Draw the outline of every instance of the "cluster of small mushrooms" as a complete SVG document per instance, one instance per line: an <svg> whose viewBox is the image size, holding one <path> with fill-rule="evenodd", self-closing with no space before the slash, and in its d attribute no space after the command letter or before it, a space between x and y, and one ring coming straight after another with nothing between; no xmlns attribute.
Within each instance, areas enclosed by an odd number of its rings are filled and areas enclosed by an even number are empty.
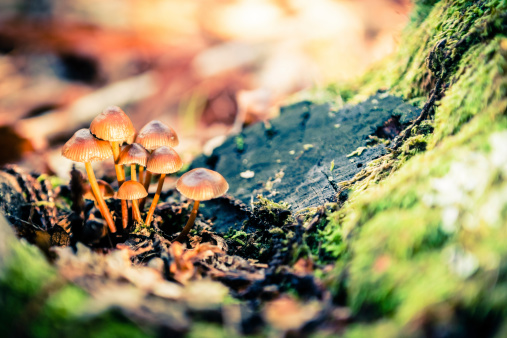
<svg viewBox="0 0 507 338"><path fill-rule="evenodd" d="M150 226L156 206L159 200L163 185L165 176L178 171L182 168L183 162L173 147L177 146L179 142L177 135L173 129L160 122L155 120L148 123L137 133L129 117L118 107L113 106L107 108L92 121L89 129L84 128L77 131L65 145L62 150L62 155L73 161L84 163L91 188L87 193L92 195L111 233L117 232L114 220L103 198L114 196L114 190L105 182L96 179L90 162L103 161L113 156L119 188L115 197L121 200L121 217L123 230L128 227L128 205L127 201L131 201L132 211L132 216L138 223L142 223L142 214L148 193L147 190L150 184L153 174L160 174L157 189L145 220L145 225ZM199 202L219 197L226 193L228 189L228 183L219 173L203 168L198 168L187 172L178 179L176 187L179 192L189 199L194 200L194 205L187 224L175 240L181 242L186 238L194 223L199 206ZM125 180L124 166L131 165L131 177L129 181Z"/></svg>

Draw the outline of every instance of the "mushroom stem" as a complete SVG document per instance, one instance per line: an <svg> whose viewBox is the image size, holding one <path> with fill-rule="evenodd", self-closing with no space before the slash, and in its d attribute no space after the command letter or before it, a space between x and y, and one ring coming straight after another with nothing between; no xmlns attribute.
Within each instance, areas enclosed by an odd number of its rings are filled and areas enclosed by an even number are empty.
<svg viewBox="0 0 507 338"><path fill-rule="evenodd" d="M112 141L111 144L114 160L114 164L117 177L118 184L119 188L125 180L125 174L122 165L117 165L119 159L120 151L119 142L115 141ZM122 225L123 229L127 228L128 224L128 206L126 200L121 200L122 220Z"/></svg>
<svg viewBox="0 0 507 338"><path fill-rule="evenodd" d="M133 217L136 221L140 222L142 219L141 220L141 215L139 209L139 205L137 200L133 200L132 203ZM136 172L136 164L131 164L131 180L133 181L137 181ZM135 201L135 205L134 203Z"/></svg>
<svg viewBox="0 0 507 338"><path fill-rule="evenodd" d="M200 201L195 199L194 204L194 205L188 220L185 226L181 232L178 236L173 242L180 242L184 241L194 224L195 218L196 218L199 207Z"/></svg>
<svg viewBox="0 0 507 338"><path fill-rule="evenodd" d="M131 164L131 180L133 181L137 181L136 172L136 164Z"/></svg>
<svg viewBox="0 0 507 338"><path fill-rule="evenodd" d="M146 226L149 226L152 220L153 214L159 199L162 188L164 183L164 179L166 175L167 174L161 174L159 180L156 193L152 201L152 203L148 212L146 220Z"/></svg>
<svg viewBox="0 0 507 338"><path fill-rule="evenodd" d="M145 172L144 179L144 186L147 192L149 189L149 187L151 182L152 174L150 171L146 170ZM140 209L143 210L146 202L146 198L143 198L140 202Z"/></svg>
<svg viewBox="0 0 507 338"><path fill-rule="evenodd" d="M142 185L143 183L143 179L144 167L140 165L139 168L138 180Z"/></svg>
<svg viewBox="0 0 507 338"><path fill-rule="evenodd" d="M139 205L137 200L132 200L132 202L133 216L138 223L142 222L141 213L140 215Z"/></svg>
<svg viewBox="0 0 507 338"><path fill-rule="evenodd" d="M116 228L110 212L100 192L98 184L95 177L93 169L90 162L85 162L85 166L91 188L93 193L98 204L99 209L109 228L111 233L116 233Z"/></svg>
<svg viewBox="0 0 507 338"><path fill-rule="evenodd" d="M119 142L113 141L112 140L111 145L114 159L116 175L117 175L117 179L120 186L125 180L125 174L122 165L118 165L117 163L119 158L120 152Z"/></svg>

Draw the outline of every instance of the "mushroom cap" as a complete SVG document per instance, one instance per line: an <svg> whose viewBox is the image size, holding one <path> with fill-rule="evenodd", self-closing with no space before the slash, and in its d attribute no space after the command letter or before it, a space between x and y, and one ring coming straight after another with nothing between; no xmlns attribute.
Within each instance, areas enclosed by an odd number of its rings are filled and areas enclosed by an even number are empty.
<svg viewBox="0 0 507 338"><path fill-rule="evenodd" d="M136 181L125 181L120 187L117 193L117 197L118 199L127 200L135 200L143 198L147 196L148 194L146 190L142 184Z"/></svg>
<svg viewBox="0 0 507 338"><path fill-rule="evenodd" d="M106 182L102 180L97 180L97 182L101 194L104 199L108 199L114 197L115 192L113 188ZM90 200L95 200L91 187L89 184L85 184L84 187L83 198Z"/></svg>
<svg viewBox="0 0 507 338"><path fill-rule="evenodd" d="M182 175L177 181L176 186L177 190L183 195L190 199L202 201L213 199L222 196L227 192L229 185L223 176L217 172L203 168L196 168Z"/></svg>
<svg viewBox="0 0 507 338"><path fill-rule="evenodd" d="M76 162L92 162L101 161L113 156L112 150L109 142L97 139L91 134L89 129L84 128L77 131L65 144L62 149L62 155L67 158Z"/></svg>
<svg viewBox="0 0 507 338"><path fill-rule="evenodd" d="M135 143L135 140L137 136L137 132L136 132L129 137L129 138L124 141L124 143L131 144Z"/></svg>
<svg viewBox="0 0 507 338"><path fill-rule="evenodd" d="M148 150L153 150L158 148L162 146L176 147L179 143L178 137L175 131L170 127L157 120L153 120L144 126L139 132L136 138L135 142L140 144Z"/></svg>
<svg viewBox="0 0 507 338"><path fill-rule="evenodd" d="M137 164L146 167L148 158L151 154L139 144L135 143L123 147L120 153L118 163L120 165L124 165Z"/></svg>
<svg viewBox="0 0 507 338"><path fill-rule="evenodd" d="M90 126L91 133L97 137L103 140L117 142L123 142L129 140L135 132L135 129L129 117L118 107L114 106L110 106L97 116L93 120Z"/></svg>
<svg viewBox="0 0 507 338"><path fill-rule="evenodd" d="M174 149L167 146L163 146L154 150L148 159L147 166L147 170L153 173L162 174L168 174L173 173L178 171L182 168L183 164L182 160Z"/></svg>

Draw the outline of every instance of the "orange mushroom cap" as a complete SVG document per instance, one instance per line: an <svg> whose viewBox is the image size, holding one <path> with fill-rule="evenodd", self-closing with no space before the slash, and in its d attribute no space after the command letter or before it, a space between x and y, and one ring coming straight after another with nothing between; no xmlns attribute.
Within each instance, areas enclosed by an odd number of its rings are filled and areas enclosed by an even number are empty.
<svg viewBox="0 0 507 338"><path fill-rule="evenodd" d="M154 150L148 159L147 166L147 170L153 173L162 174L168 174L176 172L182 168L183 164L181 159L175 150L167 146L163 146Z"/></svg>
<svg viewBox="0 0 507 338"><path fill-rule="evenodd" d="M129 138L124 141L124 143L130 144L129 145L134 143L137 136L137 132L136 132L129 137Z"/></svg>
<svg viewBox="0 0 507 338"><path fill-rule="evenodd" d="M96 138L91 134L89 129L84 128L77 131L65 144L62 149L62 155L67 158L76 162L92 162L101 161L113 156L112 150L110 144L106 141L100 140Z"/></svg>
<svg viewBox="0 0 507 338"><path fill-rule="evenodd" d="M135 200L143 198L147 196L148 194L146 190L142 184L136 181L127 181L122 184L117 193L117 198L124 200Z"/></svg>
<svg viewBox="0 0 507 338"><path fill-rule="evenodd" d="M97 180L97 182L101 194L104 199L108 199L114 197L115 192L113 188L106 182L102 180ZM95 200L91 187L87 184L85 184L84 187L83 198L91 200Z"/></svg>
<svg viewBox="0 0 507 338"><path fill-rule="evenodd" d="M135 142L140 144L148 150L153 150L158 148L162 146L176 147L179 143L178 137L175 131L170 127L157 120L153 120L144 126L139 132L136 138Z"/></svg>
<svg viewBox="0 0 507 338"><path fill-rule="evenodd" d="M177 190L183 195L190 199L201 201L213 199L222 196L227 192L229 185L223 176L217 172L203 168L196 168L182 175L178 180L176 184Z"/></svg>
<svg viewBox="0 0 507 338"><path fill-rule="evenodd" d="M120 165L124 165L137 164L146 167L147 163L150 153L138 143L134 143L123 147L120 153L118 163Z"/></svg>
<svg viewBox="0 0 507 338"><path fill-rule="evenodd" d="M129 117L125 114L123 110L116 106L112 106L105 109L104 111L94 118L90 126L91 133L100 139L108 141L119 142L123 142L129 140L135 132L135 129Z"/></svg>

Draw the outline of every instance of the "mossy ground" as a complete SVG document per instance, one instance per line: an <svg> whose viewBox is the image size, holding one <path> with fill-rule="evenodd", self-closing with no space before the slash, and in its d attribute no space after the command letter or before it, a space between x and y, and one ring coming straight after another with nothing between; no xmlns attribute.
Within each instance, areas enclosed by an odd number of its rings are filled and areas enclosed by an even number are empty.
<svg viewBox="0 0 507 338"><path fill-rule="evenodd" d="M4 232L6 225L2 224L2 235L9 248L1 248L9 255L0 262L0 323L3 334L9 337L55 337L55 332L64 337L68 336L79 337L116 337L120 336L137 337L146 337L153 336L154 332L140 328L120 314L113 311L107 311L103 313L90 313L91 305L89 296L81 289L61 279L55 268L51 266L41 252L34 246L16 241L13 234Z"/></svg>
<svg viewBox="0 0 507 338"><path fill-rule="evenodd" d="M436 82L441 79L438 97L427 120L417 127L401 147L367 168L359 180L347 183L351 193L343 208L331 215L327 228L329 232L324 246L338 259L334 272L327 277L338 293L344 293L358 320L346 333L351 336L400 336L415 335L425 332L455 336L494 335L506 331L507 285L506 277L507 203L506 149L507 139L507 42L505 25L506 1L420 1L416 6L414 17L405 34L400 52L381 66L381 70L373 71L355 85L356 101L384 86L407 99L423 102L434 93Z"/></svg>

